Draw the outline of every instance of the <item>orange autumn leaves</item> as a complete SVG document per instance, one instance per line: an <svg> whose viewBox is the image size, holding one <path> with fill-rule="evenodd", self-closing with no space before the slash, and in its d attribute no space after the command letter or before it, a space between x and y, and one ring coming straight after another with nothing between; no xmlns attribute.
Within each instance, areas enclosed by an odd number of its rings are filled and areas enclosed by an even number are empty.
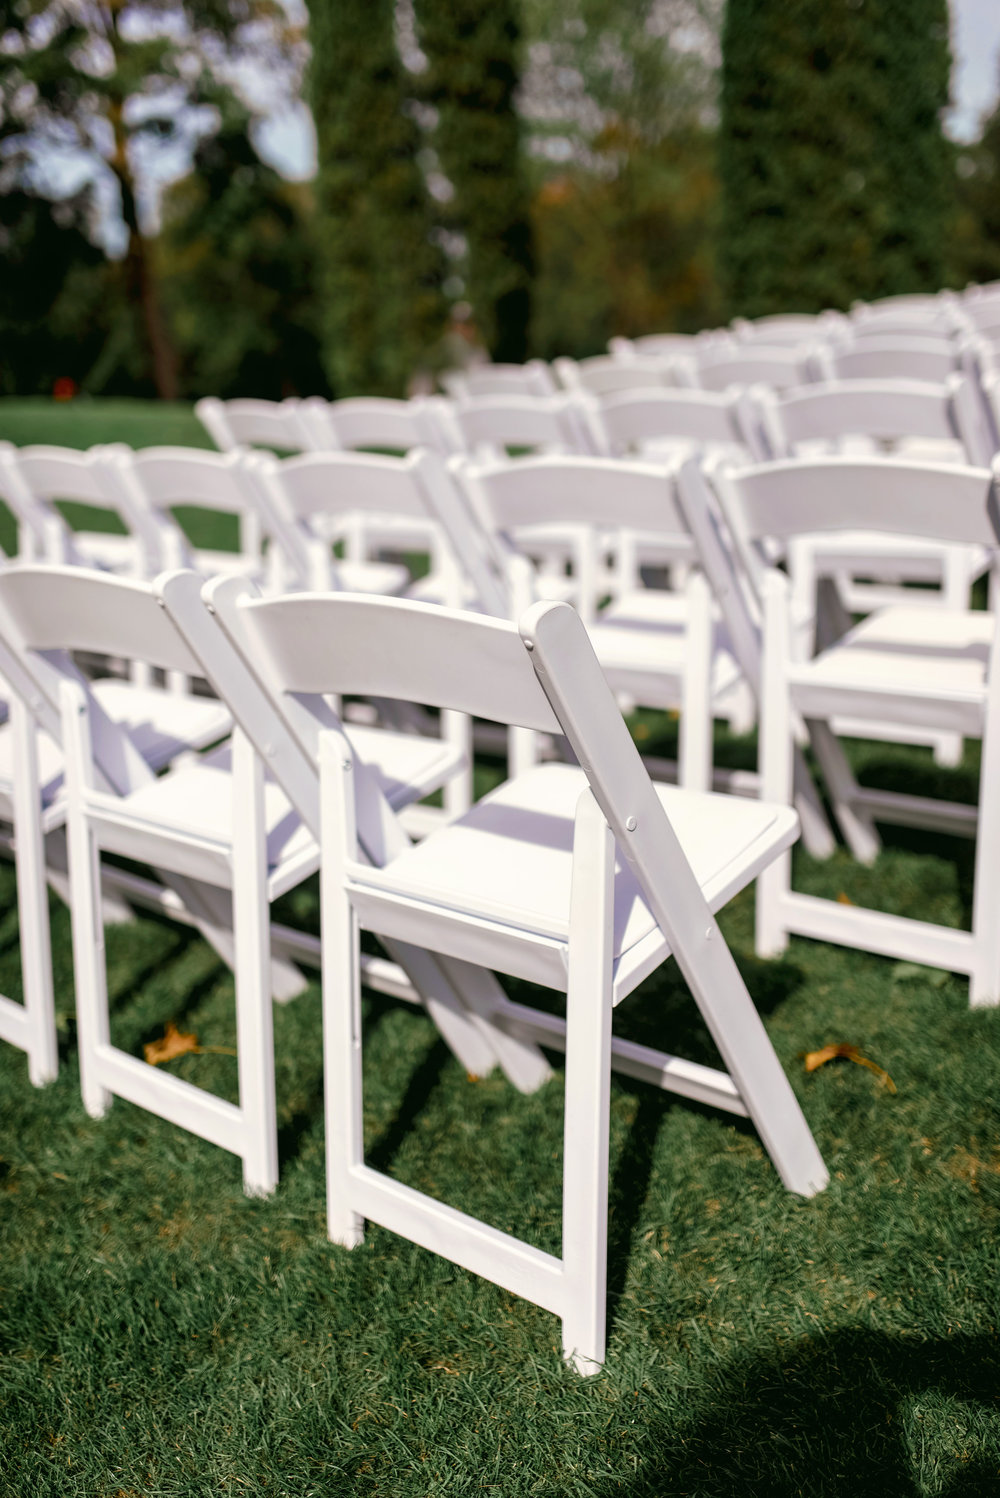
<svg viewBox="0 0 1000 1498"><path fill-rule="evenodd" d="M896 1093L896 1087L888 1073L876 1063L863 1055L856 1046L846 1043L828 1045L824 1047L804 1054L802 1058L807 1072L812 1072L831 1061L839 1059L847 1060L865 1067L876 1075L890 1093Z"/></svg>

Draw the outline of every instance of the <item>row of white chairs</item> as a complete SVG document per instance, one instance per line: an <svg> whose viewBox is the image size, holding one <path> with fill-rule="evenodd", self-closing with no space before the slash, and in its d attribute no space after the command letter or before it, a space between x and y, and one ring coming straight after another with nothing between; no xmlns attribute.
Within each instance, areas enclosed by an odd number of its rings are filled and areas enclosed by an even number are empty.
<svg viewBox="0 0 1000 1498"><path fill-rule="evenodd" d="M896 520L927 541L995 554L990 472L981 467L840 456L747 467L663 466L559 455L471 464L455 475L425 450L406 459L348 453L227 460L274 497L299 475L317 497L331 493L336 473L409 475L489 618L419 602L310 591L264 598L245 577L172 571L151 583L62 566L13 566L0 573L0 668L10 681L19 892L34 889L33 927L22 918L26 1004L0 1006L1 1033L28 1049L36 1081L55 1065L50 985L30 981L43 967L47 838L67 828L83 1092L95 1115L120 1094L241 1155L248 1190L271 1190L277 1177L269 1001L296 988L288 957L316 958L316 943L270 926L269 902L322 865L330 1235L355 1243L366 1215L545 1305L563 1319L564 1350L585 1370L603 1357L608 1066L751 1116L789 1188L808 1194L826 1180L821 1161L711 914L757 874L760 950L775 951L795 931L968 972L973 1002L996 1002L1000 978L988 914L994 902L989 776L996 753L991 614L882 612L812 659L767 550L778 539L790 554L802 533L883 530ZM567 1044L564 1254L556 1260L380 1176L364 1165L360 1139L359 922L382 935L396 967L386 981L422 1000L467 1071L499 1065L526 1090L548 1075L539 1045ZM622 597L585 632L565 603L528 604L532 581L513 542L532 525L573 525L600 551L609 533L660 534L666 521L683 542L708 630L683 620L682 678L723 644L761 707L764 781L773 803L652 785L627 735L610 688L641 701L602 656L602 630L666 639L677 618L677 595ZM103 967L102 898L155 897L102 871L102 848L159 869L161 906L198 923L237 971L241 1103L233 1106L148 1068L110 1043ZM792 891L786 854L802 819L819 852L834 846L800 749L809 740L843 834L860 858L875 857L877 818L979 832L973 932L952 932L809 899ZM432 745L438 775L405 779L378 728L360 731L337 715L336 698L361 695L502 722L528 743L565 739L578 766L522 755L508 784L413 844L398 813L458 772L459 742ZM238 726L231 747L157 775L135 728L107 707L65 653L69 649L134 658L177 679L207 678ZM844 712L877 722L890 701L901 720L984 740L982 804L958 810L859 790L832 727ZM727 1064L719 1074L611 1038L610 1009L671 950L677 956ZM568 989L568 1027L508 1002L491 969ZM66 786L43 797L40 738L65 757ZM359 504L359 480L341 504Z"/></svg>

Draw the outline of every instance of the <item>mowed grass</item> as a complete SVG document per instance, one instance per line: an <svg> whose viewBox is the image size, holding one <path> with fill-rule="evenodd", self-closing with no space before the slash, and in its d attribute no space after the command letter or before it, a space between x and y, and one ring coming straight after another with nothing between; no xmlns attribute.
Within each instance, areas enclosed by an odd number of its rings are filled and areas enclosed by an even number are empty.
<svg viewBox="0 0 1000 1498"><path fill-rule="evenodd" d="M1000 1120L1000 1011L971 1011L958 978L798 939L773 963L753 957L753 892L744 892L720 919L832 1173L827 1192L808 1202L786 1194L750 1125L622 1078L612 1084L609 1357L600 1375L584 1381L562 1365L555 1318L377 1227L351 1252L325 1240L319 984L274 1013L283 1177L272 1200L247 1200L236 1160L120 1100L97 1122L79 1102L68 912L51 902L62 1069L51 1087L32 1089L21 1053L0 1043L0 1494L113 1498L162 1495L528 1495L659 1498L663 1495L986 1495L1000 1490ZM372 1165L556 1252L560 1227L562 1069L533 1097L522 1097L498 1075L470 1082L419 1011L372 995L365 998L365 1144ZM234 1046L232 976L193 931L145 916L106 933L114 1040L136 1054L172 1019L206 1046ZM969 844L891 831L874 870L859 869L842 850L825 866L796 854L798 887L967 926L971 893ZM617 1012L618 1030L711 1063L713 1047L672 963ZM975 784L975 756L958 772L937 771L919 750L857 747L863 779L966 798ZM21 994L14 879L0 866L0 991ZM235 1059L212 1052L169 1063L176 1074L235 1097ZM803 1052L848 1041L892 1075L895 1094L863 1067L837 1062L807 1075ZM317 930L316 889L310 886L285 900L282 915ZM641 717L642 747L669 752L673 726ZM753 763L752 740L719 743L726 763Z"/></svg>
<svg viewBox="0 0 1000 1498"><path fill-rule="evenodd" d="M22 446L42 443L84 449L100 443L122 442L136 449L151 446L215 447L189 404L122 399L104 400L81 399L58 403L47 399L0 399L0 439ZM218 549L237 549L237 527L234 517L191 507L178 507L177 516L194 545ZM60 508L72 527L94 531L123 533L124 527L114 512L77 503L60 502ZM0 500L0 546L9 556L17 550L16 524L7 507Z"/></svg>

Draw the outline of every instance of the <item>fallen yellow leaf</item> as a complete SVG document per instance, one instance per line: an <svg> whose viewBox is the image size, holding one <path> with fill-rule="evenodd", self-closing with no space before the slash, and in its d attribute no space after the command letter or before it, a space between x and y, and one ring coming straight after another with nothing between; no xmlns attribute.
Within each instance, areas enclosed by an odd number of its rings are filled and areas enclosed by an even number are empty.
<svg viewBox="0 0 1000 1498"><path fill-rule="evenodd" d="M807 1053L803 1057L806 1072L814 1071L828 1062L837 1059L845 1059L865 1067L875 1073L891 1093L896 1093L897 1089L888 1073L874 1062L862 1055L856 1046L846 1043L832 1044L817 1050Z"/></svg>
<svg viewBox="0 0 1000 1498"><path fill-rule="evenodd" d="M185 1054L217 1054L233 1056L237 1054L233 1048L213 1046L199 1046L197 1034L181 1032L172 1021L166 1024L164 1034L161 1038L145 1044L143 1049L146 1062L155 1066Z"/></svg>
<svg viewBox="0 0 1000 1498"><path fill-rule="evenodd" d="M196 1034L180 1032L176 1025L171 1021L166 1024L163 1037L145 1044L144 1055L146 1062L151 1065L157 1065L187 1053L198 1052L198 1039Z"/></svg>
<svg viewBox="0 0 1000 1498"><path fill-rule="evenodd" d="M836 898L837 903L845 905L852 906L854 902L851 900L845 892L841 891Z"/></svg>

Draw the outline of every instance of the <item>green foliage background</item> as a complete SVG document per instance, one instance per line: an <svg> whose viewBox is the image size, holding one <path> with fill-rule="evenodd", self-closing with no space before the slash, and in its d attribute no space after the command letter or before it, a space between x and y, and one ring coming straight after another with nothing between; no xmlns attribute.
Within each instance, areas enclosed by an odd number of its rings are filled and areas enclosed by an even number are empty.
<svg viewBox="0 0 1000 1498"><path fill-rule="evenodd" d="M947 0L868 0L831 4L824 0L728 0L724 26L719 161L722 202L719 238L719 269L728 310L748 317L783 311L816 311L897 293L938 290L944 283L954 198L953 150L942 134L941 114L948 101L950 61Z"/></svg>

